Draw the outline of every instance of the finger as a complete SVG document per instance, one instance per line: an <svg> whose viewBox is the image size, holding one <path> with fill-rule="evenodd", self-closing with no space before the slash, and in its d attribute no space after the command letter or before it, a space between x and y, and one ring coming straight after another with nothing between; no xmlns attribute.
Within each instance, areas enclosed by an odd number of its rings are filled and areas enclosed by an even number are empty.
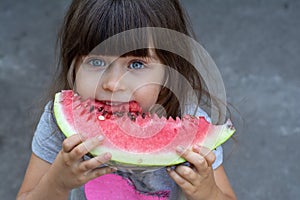
<svg viewBox="0 0 300 200"><path fill-rule="evenodd" d="M69 154L70 158L74 160L78 160L82 158L82 157L93 149L100 145L104 139L104 137L100 135L101 136L99 136L86 140L78 145L74 148L72 150Z"/></svg>
<svg viewBox="0 0 300 200"><path fill-rule="evenodd" d="M216 159L216 157L214 153L209 149L208 148L196 145L193 147L193 151L197 153L198 153L204 157L209 167L211 167L214 162Z"/></svg>
<svg viewBox="0 0 300 200"><path fill-rule="evenodd" d="M176 149L179 154L181 154L181 158L182 157L193 165L195 165L194 166L198 172L198 173L202 174L206 173L207 167L208 169L208 164L205 158L201 155L200 154L190 150L183 151L185 150L180 146Z"/></svg>
<svg viewBox="0 0 300 200"><path fill-rule="evenodd" d="M167 172L168 172L170 176L174 181L179 186L185 191L190 191L193 187L193 186L190 182L186 180L181 176L174 170L171 170L171 168L167 168Z"/></svg>
<svg viewBox="0 0 300 200"><path fill-rule="evenodd" d="M75 134L67 138L63 141L62 146L63 151L67 153L71 151L72 149L83 141L84 141L84 137L80 134Z"/></svg>
<svg viewBox="0 0 300 200"><path fill-rule="evenodd" d="M111 159L111 155L110 153L106 153L102 155L100 155L98 156L88 160L84 161L79 164L79 170L84 171L92 170L107 162Z"/></svg>
<svg viewBox="0 0 300 200"><path fill-rule="evenodd" d="M195 185L195 182L200 179L199 178L198 174L192 169L193 168L187 166L180 165L176 167L175 170L177 173L178 174L187 181L191 183L193 185Z"/></svg>
<svg viewBox="0 0 300 200"><path fill-rule="evenodd" d="M104 167L100 168L97 168L92 170L87 173L86 174L88 180L90 180L106 174L108 174L116 171L117 169L113 167Z"/></svg>

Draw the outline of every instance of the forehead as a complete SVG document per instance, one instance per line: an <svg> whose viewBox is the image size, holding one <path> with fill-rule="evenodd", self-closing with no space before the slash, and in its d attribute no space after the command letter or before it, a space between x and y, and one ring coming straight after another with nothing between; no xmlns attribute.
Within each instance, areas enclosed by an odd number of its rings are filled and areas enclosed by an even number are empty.
<svg viewBox="0 0 300 200"><path fill-rule="evenodd" d="M104 57L110 59L110 60L120 58L129 58L136 57L154 60L159 60L159 58L155 50L156 49L150 48L148 49L140 49L125 53L125 54L120 55L114 54L110 52L110 53L97 52L93 52L83 57L95 56Z"/></svg>

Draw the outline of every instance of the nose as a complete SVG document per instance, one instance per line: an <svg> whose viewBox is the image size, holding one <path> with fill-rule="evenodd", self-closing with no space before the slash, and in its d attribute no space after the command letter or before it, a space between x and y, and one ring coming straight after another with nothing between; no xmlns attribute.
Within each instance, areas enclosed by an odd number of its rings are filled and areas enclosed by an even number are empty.
<svg viewBox="0 0 300 200"><path fill-rule="evenodd" d="M103 90L113 92L125 90L124 78L124 74L119 66L111 66L104 72L101 83Z"/></svg>

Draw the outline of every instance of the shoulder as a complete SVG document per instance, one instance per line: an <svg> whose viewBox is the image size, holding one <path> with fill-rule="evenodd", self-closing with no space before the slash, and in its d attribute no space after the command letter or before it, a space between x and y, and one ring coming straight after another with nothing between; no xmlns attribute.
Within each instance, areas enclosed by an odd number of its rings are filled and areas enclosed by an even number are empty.
<svg viewBox="0 0 300 200"><path fill-rule="evenodd" d="M187 114L192 115L198 117L204 117L207 121L211 122L211 120L207 113L201 108L195 104L186 104L184 108L184 113L182 114Z"/></svg>
<svg viewBox="0 0 300 200"><path fill-rule="evenodd" d="M42 114L40 118L40 120L36 128L32 142L32 150L35 155L48 162L52 163L54 160L57 154L60 150L62 145L62 143L65 138L64 136L59 129L55 121L55 119L53 113L53 101L49 101L46 105Z"/></svg>
<svg viewBox="0 0 300 200"><path fill-rule="evenodd" d="M46 134L49 130L53 130L58 129L58 128L55 121L53 113L53 101L49 101L45 106L43 112L41 116L35 132L35 136L38 132L44 132Z"/></svg>

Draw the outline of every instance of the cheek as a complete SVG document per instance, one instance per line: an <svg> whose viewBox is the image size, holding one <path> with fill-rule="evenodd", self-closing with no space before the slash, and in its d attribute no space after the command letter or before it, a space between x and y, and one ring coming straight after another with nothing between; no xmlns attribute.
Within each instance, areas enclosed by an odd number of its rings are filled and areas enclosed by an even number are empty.
<svg viewBox="0 0 300 200"><path fill-rule="evenodd" d="M145 111L149 111L149 110L156 102L158 97L159 91L160 93L161 86L157 85L147 85L147 86L140 88L139 89L135 91L133 95L135 100L140 104L144 112Z"/></svg>
<svg viewBox="0 0 300 200"><path fill-rule="evenodd" d="M99 76L95 73L91 73L85 70L83 70L79 69L76 74L75 84L75 88L74 88L77 93L85 99L90 97L93 98L95 97L97 88L97 84L99 81Z"/></svg>

